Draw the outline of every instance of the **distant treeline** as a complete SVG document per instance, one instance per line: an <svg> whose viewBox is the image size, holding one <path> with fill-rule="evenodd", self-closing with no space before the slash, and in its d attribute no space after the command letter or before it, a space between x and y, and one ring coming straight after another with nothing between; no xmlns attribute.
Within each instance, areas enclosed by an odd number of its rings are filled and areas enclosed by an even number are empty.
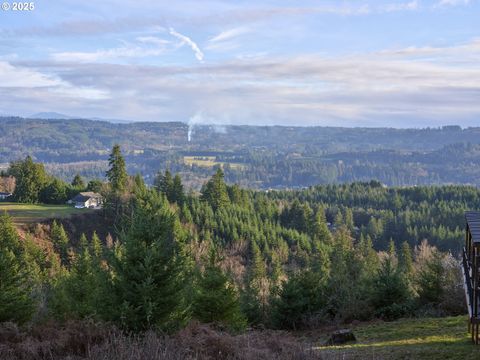
<svg viewBox="0 0 480 360"><path fill-rule="evenodd" d="M357 128L312 127L285 127L225 126L223 132L216 132L216 127L196 125L190 143L187 139L188 125L181 123L148 123L114 124L100 121L80 120L40 120L16 118L0 118L0 164L23 159L30 154L35 161L42 162L54 174L68 181L78 172L87 179L103 178L109 151L115 142L121 145L128 164L128 172L141 174L150 185L158 168L168 168L174 173L181 173L187 187L199 188L212 172L212 168L186 164L183 156L216 156L216 162L221 163L227 182L253 188L297 188L322 184L377 180L389 186L445 184L459 184L480 185L480 128L463 129L457 126L421 129Z"/></svg>

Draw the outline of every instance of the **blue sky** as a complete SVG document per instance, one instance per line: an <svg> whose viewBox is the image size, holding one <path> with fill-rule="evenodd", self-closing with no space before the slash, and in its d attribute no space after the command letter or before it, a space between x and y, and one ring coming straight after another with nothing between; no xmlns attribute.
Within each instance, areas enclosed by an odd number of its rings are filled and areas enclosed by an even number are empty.
<svg viewBox="0 0 480 360"><path fill-rule="evenodd" d="M24 116L39 112L53 111L77 116L125 119L140 121L182 121L196 123L364 126L420 127L453 124L480 126L480 0L304 1L209 1L117 1L87 2L60 0L34 2L35 10L26 12L0 10L0 113Z"/></svg>

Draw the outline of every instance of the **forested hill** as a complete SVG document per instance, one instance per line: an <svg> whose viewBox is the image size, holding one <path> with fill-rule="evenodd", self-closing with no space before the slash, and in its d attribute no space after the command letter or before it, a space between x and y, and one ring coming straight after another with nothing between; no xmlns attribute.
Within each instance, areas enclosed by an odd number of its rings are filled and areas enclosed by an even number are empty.
<svg viewBox="0 0 480 360"><path fill-rule="evenodd" d="M150 184L158 168L168 168L181 174L187 186L199 188L212 172L212 167L223 166L227 181L249 187L266 189L271 188L302 187L327 183L378 180L387 185L422 185L455 183L478 185L480 181L480 128L461 129L457 126L423 129L362 128L251 126L219 126L201 125L189 126L183 123L161 122L120 124L80 119L59 120L31 119L0 117L0 165L32 155L35 160L45 163L48 171L67 180L71 179L77 171L88 178L102 178L107 165L108 152L114 143L119 143L125 151L130 173L141 173ZM188 142L189 131L192 138Z"/></svg>

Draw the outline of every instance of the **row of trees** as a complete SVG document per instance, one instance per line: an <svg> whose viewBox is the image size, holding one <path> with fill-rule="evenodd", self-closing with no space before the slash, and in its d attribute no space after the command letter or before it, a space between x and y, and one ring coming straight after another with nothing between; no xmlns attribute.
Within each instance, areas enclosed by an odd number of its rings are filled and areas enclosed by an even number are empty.
<svg viewBox="0 0 480 360"><path fill-rule="evenodd" d="M34 162L29 155L23 160L12 162L7 172L3 177L5 182L8 180L14 184L9 186L13 193L13 197L14 201L22 203L36 203L59 204L65 203L69 199L81 191L100 191L102 186L102 182L98 180L92 180L86 185L83 179L77 174L69 184L55 177L48 175L44 168L43 164Z"/></svg>

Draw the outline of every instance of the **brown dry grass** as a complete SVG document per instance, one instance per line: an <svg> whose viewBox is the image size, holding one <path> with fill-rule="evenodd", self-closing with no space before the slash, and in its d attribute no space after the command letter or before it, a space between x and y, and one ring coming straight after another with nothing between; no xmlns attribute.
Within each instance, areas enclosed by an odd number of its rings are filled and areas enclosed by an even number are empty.
<svg viewBox="0 0 480 360"><path fill-rule="evenodd" d="M0 359L5 360L83 359L92 360L134 360L227 359L236 360L289 359L293 360L320 359L318 352L311 350L311 344L302 342L287 333L278 331L253 331L239 335L233 335L195 322L176 334L169 336L156 333L151 331L141 335L128 336L112 327L83 321L85 322L72 322L62 325L52 323L32 327L28 329L20 329L12 323L0 324Z"/></svg>

